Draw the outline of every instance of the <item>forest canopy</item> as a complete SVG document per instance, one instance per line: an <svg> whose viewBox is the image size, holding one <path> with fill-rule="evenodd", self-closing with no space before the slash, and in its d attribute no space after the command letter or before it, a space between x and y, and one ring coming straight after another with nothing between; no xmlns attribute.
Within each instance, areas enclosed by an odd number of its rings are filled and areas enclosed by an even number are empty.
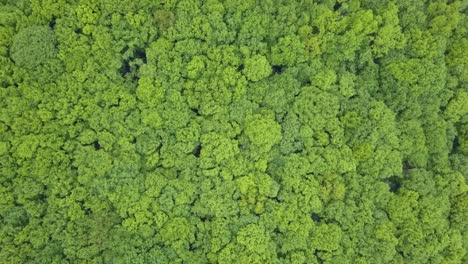
<svg viewBox="0 0 468 264"><path fill-rule="evenodd" d="M218 263L222 264L337 263L468 263L468 1L457 0L114 0L0 0L0 263Z"/></svg>

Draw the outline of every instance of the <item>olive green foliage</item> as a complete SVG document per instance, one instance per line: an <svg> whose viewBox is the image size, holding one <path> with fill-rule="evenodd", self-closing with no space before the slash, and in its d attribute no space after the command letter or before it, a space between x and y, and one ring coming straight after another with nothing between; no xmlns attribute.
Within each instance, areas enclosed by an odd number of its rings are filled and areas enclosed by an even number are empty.
<svg viewBox="0 0 468 264"><path fill-rule="evenodd" d="M32 26L18 32L13 38L13 40L10 51L11 53L11 59L20 67L24 67L28 69L33 69L47 62L56 56L55 39L54 32L49 27L43 26Z"/></svg>
<svg viewBox="0 0 468 264"><path fill-rule="evenodd" d="M305 1L283 0L0 0L0 263L218 263L222 264L337 263L468 263L468 25L466 0L311 0Z"/></svg>

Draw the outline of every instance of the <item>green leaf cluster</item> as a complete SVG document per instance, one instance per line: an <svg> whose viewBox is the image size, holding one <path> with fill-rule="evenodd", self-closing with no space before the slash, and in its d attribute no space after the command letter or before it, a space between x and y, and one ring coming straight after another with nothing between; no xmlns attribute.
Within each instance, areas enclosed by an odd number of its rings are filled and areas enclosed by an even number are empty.
<svg viewBox="0 0 468 264"><path fill-rule="evenodd" d="M468 6L464 0L318 0L310 1L273 0L0 0L0 263L224 263L311 264L318 263L468 263Z"/></svg>

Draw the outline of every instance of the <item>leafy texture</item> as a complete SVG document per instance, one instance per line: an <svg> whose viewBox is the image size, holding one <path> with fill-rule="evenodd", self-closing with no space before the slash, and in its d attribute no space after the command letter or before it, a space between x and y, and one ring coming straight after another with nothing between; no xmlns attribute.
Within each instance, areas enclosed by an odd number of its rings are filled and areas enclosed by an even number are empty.
<svg viewBox="0 0 468 264"><path fill-rule="evenodd" d="M73 0L0 0L0 263L238 263L242 264L317 263L468 263L468 26L466 1L311 0L307 1L277 0Z"/></svg>

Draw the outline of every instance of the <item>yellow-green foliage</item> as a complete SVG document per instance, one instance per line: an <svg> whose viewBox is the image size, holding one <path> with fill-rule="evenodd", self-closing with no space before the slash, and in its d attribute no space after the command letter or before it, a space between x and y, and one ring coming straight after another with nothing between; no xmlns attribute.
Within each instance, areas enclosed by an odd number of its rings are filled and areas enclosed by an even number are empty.
<svg viewBox="0 0 468 264"><path fill-rule="evenodd" d="M468 263L468 25L466 0L305 0L0 0L0 263L130 263L313 264L324 263Z"/></svg>

